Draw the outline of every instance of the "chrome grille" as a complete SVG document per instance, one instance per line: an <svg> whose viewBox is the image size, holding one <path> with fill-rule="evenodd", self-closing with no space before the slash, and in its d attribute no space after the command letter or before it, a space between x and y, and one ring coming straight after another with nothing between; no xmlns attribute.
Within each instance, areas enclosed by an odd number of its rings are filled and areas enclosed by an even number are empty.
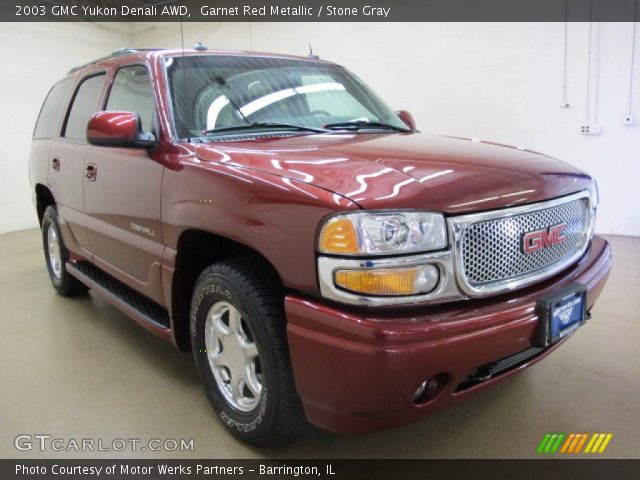
<svg viewBox="0 0 640 480"><path fill-rule="evenodd" d="M539 209L511 215L508 210L495 212L494 218L485 219L465 225L462 232L460 247L464 281L473 289L498 284L503 284L507 281L535 275L540 272L549 270L551 274L560 266L583 251L589 235L589 198L584 197L576 199L547 208L542 203ZM529 253L524 253L522 249L522 237L526 233L543 229L566 222L564 233L566 241Z"/></svg>

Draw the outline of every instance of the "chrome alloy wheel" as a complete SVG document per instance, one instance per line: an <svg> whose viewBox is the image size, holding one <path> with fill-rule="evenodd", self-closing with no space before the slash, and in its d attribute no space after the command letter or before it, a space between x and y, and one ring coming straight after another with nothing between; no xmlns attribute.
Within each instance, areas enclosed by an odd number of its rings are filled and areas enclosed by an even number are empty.
<svg viewBox="0 0 640 480"><path fill-rule="evenodd" d="M48 259L51 270L56 279L60 280L62 276L62 255L60 241L54 225L50 224L47 230Z"/></svg>
<svg viewBox="0 0 640 480"><path fill-rule="evenodd" d="M205 342L209 363L219 390L231 406L242 412L249 412L256 408L260 400L262 391L262 376L259 353L252 334L241 314L233 305L224 301L214 303L207 313L205 327Z"/></svg>

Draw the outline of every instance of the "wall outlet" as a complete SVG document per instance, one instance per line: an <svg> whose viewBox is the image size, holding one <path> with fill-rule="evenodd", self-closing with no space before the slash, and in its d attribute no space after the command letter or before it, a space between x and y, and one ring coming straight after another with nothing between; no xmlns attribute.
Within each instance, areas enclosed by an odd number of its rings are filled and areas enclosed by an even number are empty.
<svg viewBox="0 0 640 480"><path fill-rule="evenodd" d="M584 125L580 127L580 132L585 135L597 135L601 133L601 129L600 125Z"/></svg>
<svg viewBox="0 0 640 480"><path fill-rule="evenodd" d="M635 120L634 116L630 114L624 114L622 118L622 124L625 125L633 125L633 124Z"/></svg>

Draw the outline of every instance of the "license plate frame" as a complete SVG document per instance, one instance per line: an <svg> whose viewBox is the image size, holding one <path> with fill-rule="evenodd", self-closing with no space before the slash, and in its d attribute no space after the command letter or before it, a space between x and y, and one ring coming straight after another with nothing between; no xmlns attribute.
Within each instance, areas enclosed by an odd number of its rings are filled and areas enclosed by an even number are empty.
<svg viewBox="0 0 640 480"><path fill-rule="evenodd" d="M578 283L573 283L561 289L553 291L539 299L536 305L536 313L539 319L538 327L534 341L534 347L547 347L554 344L569 335L586 322L588 318L586 299L587 290L585 285Z"/></svg>

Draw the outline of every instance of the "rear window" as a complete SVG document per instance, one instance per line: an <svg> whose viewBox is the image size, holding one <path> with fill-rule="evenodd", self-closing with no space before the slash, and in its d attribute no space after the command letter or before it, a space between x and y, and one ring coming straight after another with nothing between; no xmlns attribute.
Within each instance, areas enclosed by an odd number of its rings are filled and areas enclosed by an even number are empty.
<svg viewBox="0 0 640 480"><path fill-rule="evenodd" d="M73 82L73 78L68 78L57 83L49 92L41 108L34 131L33 138L37 139L52 138L56 133L56 129L63 107L68 95Z"/></svg>
<svg viewBox="0 0 640 480"><path fill-rule="evenodd" d="M103 88L106 74L102 73L88 78L83 81L77 91L72 104L68 117L64 134L64 137L69 139L86 142L86 132L88 122L91 116L99 110L99 102Z"/></svg>

